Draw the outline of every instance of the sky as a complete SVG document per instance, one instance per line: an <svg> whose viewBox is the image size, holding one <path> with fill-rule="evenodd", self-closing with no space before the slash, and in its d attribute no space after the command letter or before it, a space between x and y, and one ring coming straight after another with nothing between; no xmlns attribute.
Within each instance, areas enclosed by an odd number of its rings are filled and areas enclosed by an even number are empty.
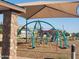
<svg viewBox="0 0 79 59"><path fill-rule="evenodd" d="M4 0L7 1L17 4L16 3L28 2L40 1L79 1L79 0Z"/></svg>
<svg viewBox="0 0 79 59"><path fill-rule="evenodd" d="M42 20L50 23L51 24L57 29L63 30L63 27L61 26L64 26L64 30L66 30L66 31L71 33L75 32L75 33L79 32L79 19L77 18L45 18L41 19L34 19L28 20L28 22L36 20ZM58 0L18 0L20 1L16 0L5 0L15 4L24 2L28 2L41 1L60 1ZM25 24L26 22L26 20L24 18L20 17L18 17L18 22L19 26L21 26ZM0 15L0 22L4 21L3 20L3 15ZM62 1L79 1L79 0L59 0ZM44 26L46 26L46 28L50 28L51 27L45 24L41 25Z"/></svg>

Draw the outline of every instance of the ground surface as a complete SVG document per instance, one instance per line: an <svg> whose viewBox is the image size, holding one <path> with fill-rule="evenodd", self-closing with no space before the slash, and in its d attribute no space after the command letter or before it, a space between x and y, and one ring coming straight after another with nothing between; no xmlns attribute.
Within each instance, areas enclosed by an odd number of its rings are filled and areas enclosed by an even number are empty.
<svg viewBox="0 0 79 59"><path fill-rule="evenodd" d="M21 59L28 59L28 58L32 58L32 59L45 59L48 58L49 59L49 58L52 58L52 59L71 59L70 57L71 57L71 50L70 49L71 44L73 44L73 43L76 44L76 52L78 52L76 54L77 59L79 59L79 40L75 40L75 41L69 41L69 48L68 49L60 49L59 47L57 47L55 43L52 43L50 42L48 43L48 45L42 44L42 45L40 45L36 43L36 48L34 49L31 48L31 43L28 43L26 44L24 43L26 41L21 39L21 41L20 40L17 47L17 56L18 56L18 59L22 58ZM0 50L1 50L1 47L0 47ZM29 57L27 58L27 57ZM0 38L1 39L1 38ZM23 41L24 41L24 42Z"/></svg>
<svg viewBox="0 0 79 59"><path fill-rule="evenodd" d="M79 41L70 41L69 43L70 45L68 49L61 49L58 47L57 47L55 43L51 44L53 43L49 43L48 45L42 44L44 45L37 45L35 49L33 49L31 48L31 44L19 44L18 47L17 51L18 55L19 56L24 57L28 57L38 59L43 59L47 58L58 59L70 59L71 53L70 47L72 43L73 45L73 43L76 44L77 52L76 56L77 58L78 59L79 59Z"/></svg>

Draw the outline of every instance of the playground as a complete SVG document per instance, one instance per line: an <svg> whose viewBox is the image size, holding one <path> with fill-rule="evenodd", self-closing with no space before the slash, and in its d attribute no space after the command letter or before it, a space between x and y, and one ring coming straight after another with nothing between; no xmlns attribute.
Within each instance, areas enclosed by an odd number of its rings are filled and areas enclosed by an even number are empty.
<svg viewBox="0 0 79 59"><path fill-rule="evenodd" d="M78 12L77 8L78 9L79 2L78 1L76 2L63 2L65 1L61 2L50 2L40 1L36 2L22 3L16 4L16 5L7 1L1 0L0 3L0 14L4 15L3 16L3 22L1 26L0 27L1 28L0 31L1 35L0 33L0 58L3 59L79 59L79 33L75 34L76 33L71 33L67 32L64 28L64 26L62 26L62 30L58 28L56 28L57 24L56 26L52 25L53 24L53 20L52 23L52 24L46 21L40 20L40 18L44 19L45 18L55 18L53 19L58 18L63 18L64 21L64 18L79 18ZM20 27L19 26L17 23L18 16L19 16L25 19L25 24ZM32 19L36 19L38 20L27 22ZM48 28L49 27L51 28Z"/></svg>
<svg viewBox="0 0 79 59"><path fill-rule="evenodd" d="M21 35L21 36L19 36L18 41L18 47L17 52L18 56L24 57L28 57L38 59L44 59L48 58L49 59L71 59L70 55L71 57L71 46L72 44L76 44L76 47L78 47L79 45L78 46L79 40L75 39L75 41L72 37L71 40L66 36L66 34L65 30L62 31L56 30L54 26L49 23L45 21L42 21L38 20L36 21L32 21L28 23L18 30L18 35ZM22 36L22 34L20 32L23 30L21 29L25 30L22 28L25 28L26 33L31 30L28 28L30 27L33 26L33 25L31 25L33 22L34 24L34 26L33 29L31 31L31 36L29 33L28 36L27 34L24 34L27 35L27 36L28 37L25 36L25 38L23 37ZM52 30L51 30L46 31L48 30L44 31L43 28L44 26L41 24L43 23L47 24L51 26ZM79 57L78 58L79 53L79 52L77 52L76 56L78 59ZM28 26L27 27L28 29L27 30L24 26ZM29 23L30 25L30 26L29 25L28 27ZM78 49L79 51L79 48L77 48ZM33 33L33 37L32 35ZM30 35L30 39L29 37ZM44 36L45 35L47 36Z"/></svg>

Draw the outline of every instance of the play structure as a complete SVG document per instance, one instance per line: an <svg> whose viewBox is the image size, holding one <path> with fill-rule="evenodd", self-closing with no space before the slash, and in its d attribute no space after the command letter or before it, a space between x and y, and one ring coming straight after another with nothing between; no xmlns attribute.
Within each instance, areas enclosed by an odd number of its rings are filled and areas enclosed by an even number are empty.
<svg viewBox="0 0 79 59"><path fill-rule="evenodd" d="M25 29L25 25L27 28L24 30L26 30L26 34L25 34L27 37L27 30L28 28L31 33L31 42L29 43L32 43L32 48L35 48L36 39L37 41L38 39L40 44L42 44L42 41L45 40L45 42L46 46L51 39L53 41L51 42L56 42L57 46L59 46L61 48L68 48L68 42L65 31L58 32L60 31L56 30L54 26L49 23L45 21L42 21L38 20L36 21L27 22L27 24L25 24L22 28L18 30L18 35L20 35L20 31L21 32L24 27ZM47 24L51 26L52 30L45 31L44 33L43 28L44 25L41 24L43 23ZM34 24L34 26L32 30L30 30L28 25L30 24L30 26L33 22ZM26 41L28 39L26 36ZM53 33L54 32L56 33ZM28 35L29 35L29 34L28 33ZM64 38L61 38L62 37ZM39 38L40 38L41 39L39 39Z"/></svg>
<svg viewBox="0 0 79 59"><path fill-rule="evenodd" d="M68 46L68 40L66 36L66 32L64 31L62 31L60 35L59 31L57 31L56 34L56 40L57 46L59 43L59 47L62 48L68 48L69 44ZM61 35L62 37L63 38L60 37Z"/></svg>

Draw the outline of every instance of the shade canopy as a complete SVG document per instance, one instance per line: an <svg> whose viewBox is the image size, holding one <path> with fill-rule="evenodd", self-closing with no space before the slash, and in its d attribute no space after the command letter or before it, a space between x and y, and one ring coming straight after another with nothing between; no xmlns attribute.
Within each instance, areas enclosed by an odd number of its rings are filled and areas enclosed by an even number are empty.
<svg viewBox="0 0 79 59"><path fill-rule="evenodd" d="M26 8L26 13L23 13L19 16L21 16L28 19L31 18L66 18L64 17L69 18L78 18L79 16L77 14L77 7L79 6L79 2L78 1L76 2L65 2L67 1L60 2L62 1L58 2L47 2L43 1L41 2L40 0L39 2L35 2L25 3L16 4L22 7Z"/></svg>

